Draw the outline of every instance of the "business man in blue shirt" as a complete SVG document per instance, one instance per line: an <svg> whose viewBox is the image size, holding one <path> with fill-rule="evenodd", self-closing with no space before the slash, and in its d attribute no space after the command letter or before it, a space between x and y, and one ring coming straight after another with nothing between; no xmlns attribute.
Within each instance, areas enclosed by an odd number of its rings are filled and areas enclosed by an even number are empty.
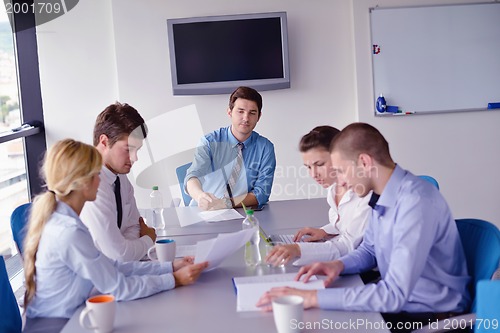
<svg viewBox="0 0 500 333"><path fill-rule="evenodd" d="M263 205L268 201L271 191L276 164L274 145L266 138L258 134L254 129L261 116L262 104L262 96L255 90L248 87L239 87L230 95L227 113L231 121L231 125L212 132L203 137L195 153L193 164L187 171L184 186L185 190L193 199L190 205L197 205L204 210L211 210L229 208L241 206L242 201L246 206Z"/></svg>
<svg viewBox="0 0 500 333"><path fill-rule="evenodd" d="M329 284L341 274L355 274L378 267L382 278L379 282L351 288L338 288L315 291L306 291L294 289L275 289L263 296L259 302L264 308L271 298L277 295L295 293L305 297L304 307L319 307L324 309L358 311L373 311L385 313L384 318L392 323L394 332L404 332L400 323L409 322L420 322L424 324L468 309L470 298L467 288L469 280L464 253L456 225L446 201L434 186L396 165L391 158L387 142L378 130L368 124L355 123L348 126L335 137L331 147L332 164L339 180L346 182L361 198L373 190L370 202L372 217L361 244L356 250L338 260L305 266L299 271L297 279L303 275L306 281L314 274L327 274L325 285Z"/></svg>

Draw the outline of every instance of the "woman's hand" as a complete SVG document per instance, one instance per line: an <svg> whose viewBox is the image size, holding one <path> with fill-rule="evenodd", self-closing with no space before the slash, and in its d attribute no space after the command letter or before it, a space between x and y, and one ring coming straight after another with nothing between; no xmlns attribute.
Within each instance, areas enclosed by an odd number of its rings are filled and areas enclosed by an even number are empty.
<svg viewBox="0 0 500 333"><path fill-rule="evenodd" d="M208 267L208 262L204 262L196 264L192 264L183 267L173 273L175 281L175 287L183 286L192 284L198 279L202 271Z"/></svg>
<svg viewBox="0 0 500 333"><path fill-rule="evenodd" d="M300 229L294 237L294 242L297 242L302 241L303 236L308 236L310 237L306 237L303 241L306 242L312 242L321 240L329 235L322 229L308 227Z"/></svg>
<svg viewBox="0 0 500 333"><path fill-rule="evenodd" d="M192 256L187 256L180 259L175 259L172 264L173 266L173 270L174 272L186 266L191 265L194 263L194 257Z"/></svg>
<svg viewBox="0 0 500 333"><path fill-rule="evenodd" d="M285 265L291 260L297 257L300 257L301 253L300 247L296 244L287 244L281 245L274 246L270 252L267 255L265 259L266 263L270 264L274 266L279 266L283 264Z"/></svg>

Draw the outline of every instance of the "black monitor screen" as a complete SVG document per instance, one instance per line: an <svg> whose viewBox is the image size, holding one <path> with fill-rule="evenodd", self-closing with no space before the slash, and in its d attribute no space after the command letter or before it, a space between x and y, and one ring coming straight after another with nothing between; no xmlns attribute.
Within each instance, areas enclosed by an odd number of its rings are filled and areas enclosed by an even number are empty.
<svg viewBox="0 0 500 333"><path fill-rule="evenodd" d="M282 42L281 21L279 17L265 18L173 24L177 78L178 84L265 79L284 78L283 46Z"/></svg>

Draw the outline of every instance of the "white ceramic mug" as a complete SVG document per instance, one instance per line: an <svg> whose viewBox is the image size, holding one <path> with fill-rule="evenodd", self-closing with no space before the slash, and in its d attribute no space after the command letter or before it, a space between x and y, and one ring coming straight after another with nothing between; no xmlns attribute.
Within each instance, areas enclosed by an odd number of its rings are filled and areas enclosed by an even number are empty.
<svg viewBox="0 0 500 333"><path fill-rule="evenodd" d="M274 319L277 330L278 333L295 333L300 332L299 326L303 319L303 304L304 300L301 296L290 295L275 298L272 302L272 306L274 315Z"/></svg>
<svg viewBox="0 0 500 333"><path fill-rule="evenodd" d="M93 330L98 333L107 333L113 330L116 307L115 297L111 295L98 295L89 298L86 302L86 306L80 315L80 325L86 329ZM86 323L90 320L90 326ZM85 320L87 316L89 320Z"/></svg>
<svg viewBox="0 0 500 333"><path fill-rule="evenodd" d="M160 239L155 241L155 245L150 248L147 253L148 257L152 260L157 260L161 262L173 262L175 258L176 248L176 244L174 240L170 239ZM153 257L151 253L155 250L157 258Z"/></svg>

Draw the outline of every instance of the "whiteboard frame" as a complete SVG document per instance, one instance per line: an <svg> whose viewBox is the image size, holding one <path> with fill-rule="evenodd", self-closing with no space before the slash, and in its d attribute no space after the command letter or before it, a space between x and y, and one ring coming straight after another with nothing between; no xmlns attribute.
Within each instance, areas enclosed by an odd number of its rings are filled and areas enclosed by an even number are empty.
<svg viewBox="0 0 500 333"><path fill-rule="evenodd" d="M375 91L375 69L373 49L374 41L372 22L372 17L371 15L373 11L384 10L421 8L446 7L476 6L485 5L494 5L496 4L500 6L500 0L495 0L488 2L466 3L435 4L402 6L391 6L383 7L378 5L369 8L370 26L370 53L372 69L372 86L373 96L375 101L378 96L378 92ZM406 116L420 115L441 114L454 113L488 111L500 111L500 108L490 109L486 107L476 108L451 109L447 110L423 111L412 111L409 113L380 113L374 107L374 113L376 117ZM493 103L497 101L489 101Z"/></svg>

